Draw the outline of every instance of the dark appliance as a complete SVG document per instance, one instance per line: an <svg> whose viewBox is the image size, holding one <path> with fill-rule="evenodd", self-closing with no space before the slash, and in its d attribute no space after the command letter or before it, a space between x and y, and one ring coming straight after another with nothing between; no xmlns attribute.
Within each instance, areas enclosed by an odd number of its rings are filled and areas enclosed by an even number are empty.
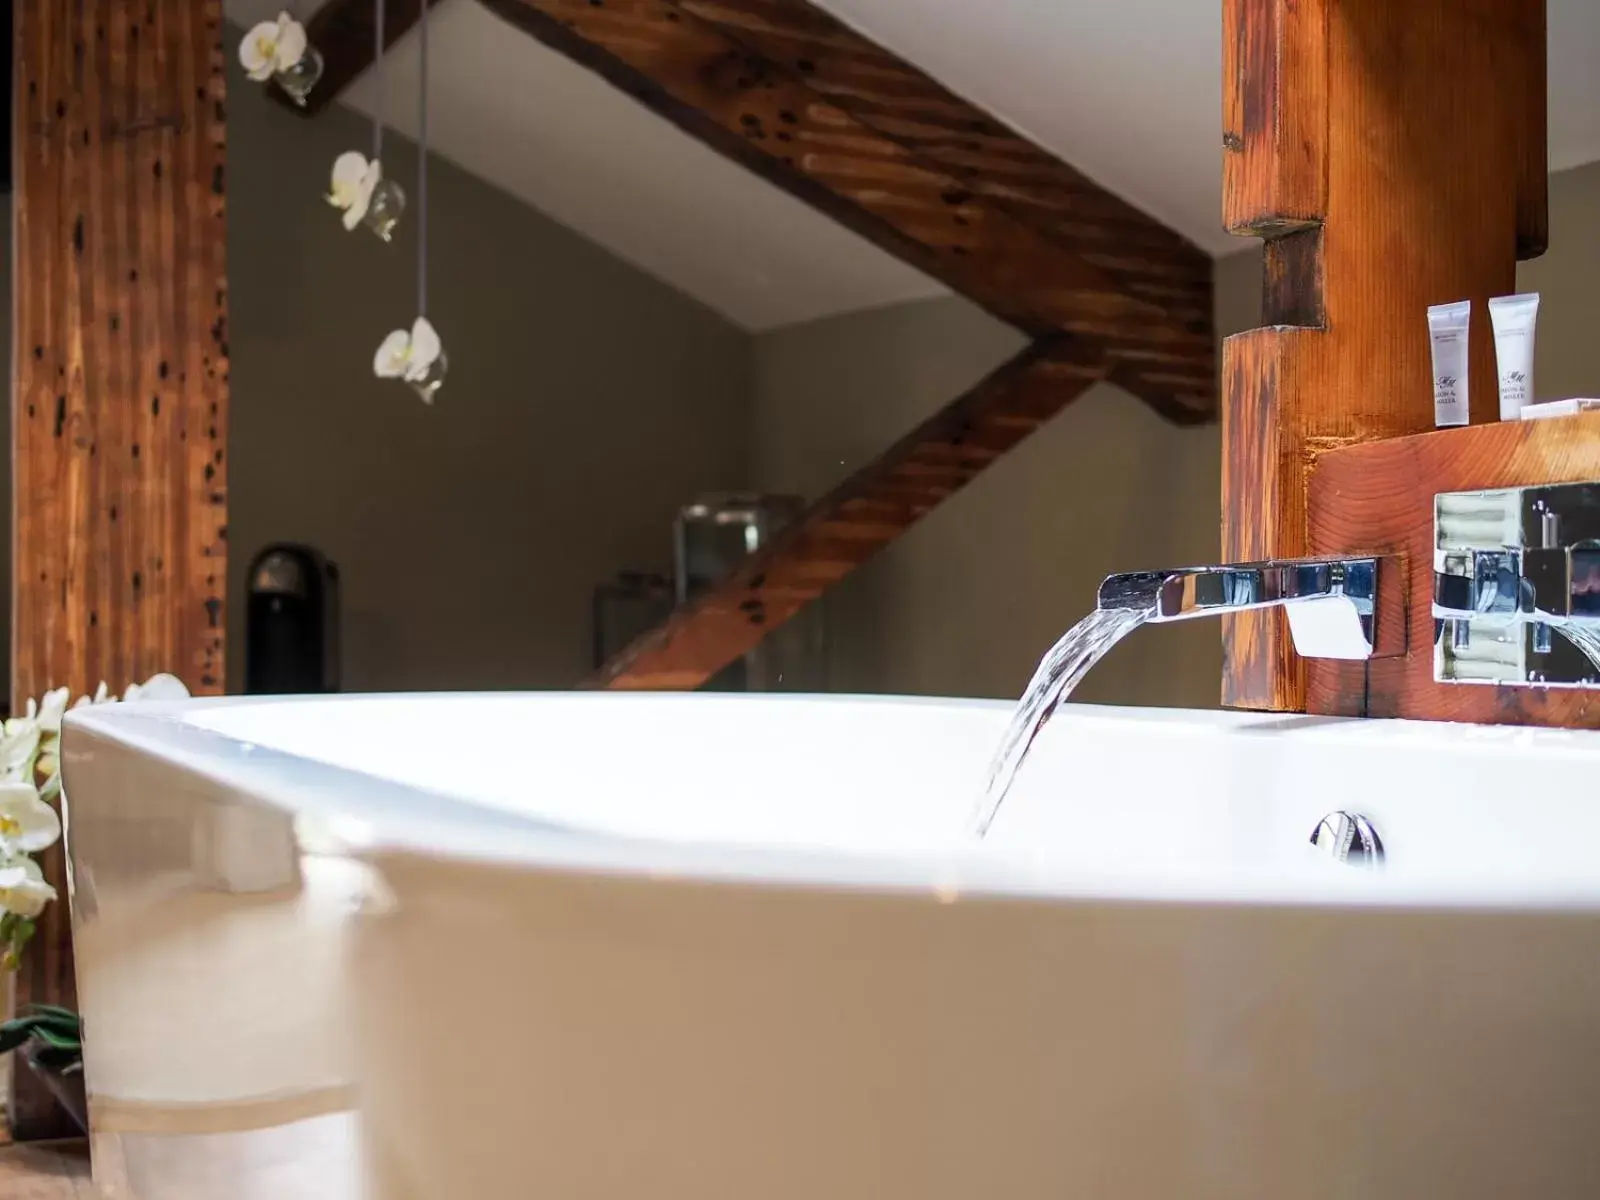
<svg viewBox="0 0 1600 1200"><path fill-rule="evenodd" d="M246 694L313 694L339 691L339 578L337 566L316 549L303 545L284 543L267 546L253 560L248 577L245 680Z"/></svg>

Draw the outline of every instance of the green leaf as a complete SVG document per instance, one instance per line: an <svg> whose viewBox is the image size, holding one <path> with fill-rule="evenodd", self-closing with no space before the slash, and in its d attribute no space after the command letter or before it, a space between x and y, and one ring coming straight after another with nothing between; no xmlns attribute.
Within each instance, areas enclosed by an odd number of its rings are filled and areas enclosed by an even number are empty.
<svg viewBox="0 0 1600 1200"><path fill-rule="evenodd" d="M33 1037L53 1049L60 1050L81 1051L81 1040L75 1036L65 1035L47 1025L36 1025L32 1032Z"/></svg>
<svg viewBox="0 0 1600 1200"><path fill-rule="evenodd" d="M81 1017L74 1011L60 1006L42 1003L30 1003L23 1008L25 1013L51 1017L64 1021L69 1021L75 1026L81 1023Z"/></svg>

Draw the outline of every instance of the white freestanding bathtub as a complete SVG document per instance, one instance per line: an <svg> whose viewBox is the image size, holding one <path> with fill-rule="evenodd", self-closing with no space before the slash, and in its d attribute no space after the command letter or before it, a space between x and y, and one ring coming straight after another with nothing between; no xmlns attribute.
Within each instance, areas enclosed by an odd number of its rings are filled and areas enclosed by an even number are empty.
<svg viewBox="0 0 1600 1200"><path fill-rule="evenodd" d="M966 823L1010 706L989 702L564 694L251 700L97 709L71 715L65 741L75 933L96 1134L177 1138L156 1156L169 1167L209 1138L268 1138L335 1119L359 1128L366 1172L326 1167L268 1194L230 1175L236 1195L715 1200L955 1200L1593 1197L1600 1194L1600 734L1068 706L1048 728L986 842L973 843ZM1336 861L1309 845L1322 817L1359 813L1381 836L1386 858L1376 871Z"/></svg>

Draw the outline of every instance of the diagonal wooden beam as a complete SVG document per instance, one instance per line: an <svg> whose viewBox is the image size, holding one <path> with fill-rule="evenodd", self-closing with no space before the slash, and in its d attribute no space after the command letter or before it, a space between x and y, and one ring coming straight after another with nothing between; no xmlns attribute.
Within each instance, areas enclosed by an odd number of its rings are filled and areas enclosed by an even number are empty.
<svg viewBox="0 0 1600 1200"><path fill-rule="evenodd" d="M302 107L276 86L270 90L276 100L291 110L305 116L314 116L339 97L343 90L374 62L376 45L376 0L327 0L305 23L309 43L324 57L324 73ZM390 48L414 26L421 14L423 0L386 0L384 27L384 47ZM441 0L425 0L431 8Z"/></svg>
<svg viewBox="0 0 1600 1200"><path fill-rule="evenodd" d="M622 652L593 682L598 687L649 689L694 689L757 645L765 635L829 589L1108 374L1105 359L1069 337L1041 339L910 432L875 461L837 487L764 548L744 561L734 572Z"/></svg>
<svg viewBox="0 0 1600 1200"><path fill-rule="evenodd" d="M1214 416L1216 384L1210 313L1210 260L1203 252L1053 160L879 48L849 32L800 0L481 0L502 18L598 73L688 132L1035 337L1065 331L1106 356L1111 378L1175 420L1194 423Z"/></svg>

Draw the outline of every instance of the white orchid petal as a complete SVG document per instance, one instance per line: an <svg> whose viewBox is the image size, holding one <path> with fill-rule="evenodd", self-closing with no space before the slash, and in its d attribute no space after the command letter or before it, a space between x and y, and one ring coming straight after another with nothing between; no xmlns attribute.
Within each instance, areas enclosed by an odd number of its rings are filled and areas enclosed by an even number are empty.
<svg viewBox="0 0 1600 1200"><path fill-rule="evenodd" d="M419 317L414 324L411 334L412 360L413 366L425 373L438 358L442 351L442 342L436 330L425 317Z"/></svg>
<svg viewBox="0 0 1600 1200"><path fill-rule="evenodd" d="M49 901L58 898L54 888L44 881L39 865L27 857L14 857L0 863L0 909L25 917L37 917Z"/></svg>
<svg viewBox="0 0 1600 1200"><path fill-rule="evenodd" d="M138 695L143 702L170 702L191 698L191 692L181 679L169 673L159 673L149 678L140 688Z"/></svg>
<svg viewBox="0 0 1600 1200"><path fill-rule="evenodd" d="M387 335L374 356L374 374L380 378L401 378L404 374L410 347L410 335L404 330L396 330Z"/></svg>
<svg viewBox="0 0 1600 1200"><path fill-rule="evenodd" d="M61 835L62 829L59 816L53 808L42 800L37 790L30 784L14 782L0 785L0 845L12 851L33 852L42 850L55 843Z"/></svg>
<svg viewBox="0 0 1600 1200"><path fill-rule="evenodd" d="M31 769L40 745L41 731L36 722L20 719L14 719L6 723L5 735L0 741L0 778L19 781L31 785Z"/></svg>
<svg viewBox="0 0 1600 1200"><path fill-rule="evenodd" d="M71 691L65 686L46 693L38 709L38 722L42 731L49 733L59 733L63 714L66 712Z"/></svg>
<svg viewBox="0 0 1600 1200"><path fill-rule="evenodd" d="M276 70L285 71L296 65L306 53L308 41L304 26L285 13L280 15L277 25L277 46L274 58Z"/></svg>
<svg viewBox="0 0 1600 1200"><path fill-rule="evenodd" d="M12 854L0 859L0 888L9 888L32 881L42 880L43 876L42 871L37 862L23 854Z"/></svg>
<svg viewBox="0 0 1600 1200"><path fill-rule="evenodd" d="M50 901L57 899L57 894L51 886L42 882L32 882L0 892L0 909L31 919L39 916Z"/></svg>
<svg viewBox="0 0 1600 1200"><path fill-rule="evenodd" d="M242 39L239 49L239 60L251 79L259 82L270 78L275 69L275 60L278 48L279 26L274 22L263 22L253 27Z"/></svg>
<svg viewBox="0 0 1600 1200"><path fill-rule="evenodd" d="M342 224L346 231L352 231L360 224L368 209L368 203L366 199L358 196L353 198L345 209L342 219Z"/></svg>
<svg viewBox="0 0 1600 1200"><path fill-rule="evenodd" d="M359 185L371 167L363 154L357 151L348 151L340 154L335 160L331 172L332 189L337 192L343 189L352 189Z"/></svg>

